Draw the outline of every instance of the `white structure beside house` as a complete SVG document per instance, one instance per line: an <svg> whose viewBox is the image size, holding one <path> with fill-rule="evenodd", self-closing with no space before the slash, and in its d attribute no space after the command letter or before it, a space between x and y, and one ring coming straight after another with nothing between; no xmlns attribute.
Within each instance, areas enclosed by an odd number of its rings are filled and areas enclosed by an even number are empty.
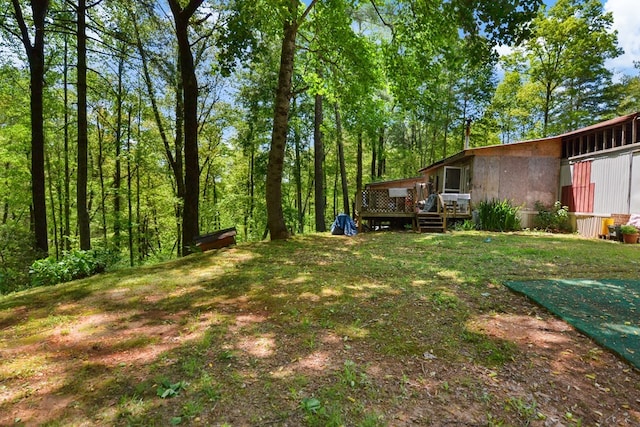
<svg viewBox="0 0 640 427"><path fill-rule="evenodd" d="M560 176L560 186L561 202L569 207L570 212L575 213L577 230L580 234L590 237L594 237L601 233L603 219L618 214L640 214L640 113L633 113L562 135L562 154Z"/></svg>

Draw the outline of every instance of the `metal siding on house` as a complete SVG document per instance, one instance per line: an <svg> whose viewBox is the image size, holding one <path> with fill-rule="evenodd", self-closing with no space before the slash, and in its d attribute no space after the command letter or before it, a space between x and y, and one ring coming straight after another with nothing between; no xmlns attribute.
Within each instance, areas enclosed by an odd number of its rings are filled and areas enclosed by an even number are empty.
<svg viewBox="0 0 640 427"><path fill-rule="evenodd" d="M596 238L601 233L602 229L602 224L603 218L596 216L577 216L576 219L576 224L577 232L582 236L588 238Z"/></svg>
<svg viewBox="0 0 640 427"><path fill-rule="evenodd" d="M560 175L560 188L571 185L572 181L571 176L572 178L573 165L569 164L563 164L562 166L561 164Z"/></svg>
<svg viewBox="0 0 640 427"><path fill-rule="evenodd" d="M591 174L591 179L595 186L595 194L593 211L597 213L629 213L629 191L631 154L627 153L622 155L611 156L594 159Z"/></svg>
<svg viewBox="0 0 640 427"><path fill-rule="evenodd" d="M572 182L573 195L574 211L577 212L589 213L593 212L594 194L595 187L591 180L591 171L592 161L586 161L574 164Z"/></svg>
<svg viewBox="0 0 640 427"><path fill-rule="evenodd" d="M561 203L568 207L570 212L592 213L594 209L594 195L596 187L591 177L592 161L588 160L563 166L560 179L561 187Z"/></svg>
<svg viewBox="0 0 640 427"><path fill-rule="evenodd" d="M573 164L562 164L560 170L560 200L563 206L567 206L572 213L573 211L572 191L571 187L573 168Z"/></svg>
<svg viewBox="0 0 640 427"><path fill-rule="evenodd" d="M630 214L640 214L640 153L635 153L632 157L631 179L630 194Z"/></svg>

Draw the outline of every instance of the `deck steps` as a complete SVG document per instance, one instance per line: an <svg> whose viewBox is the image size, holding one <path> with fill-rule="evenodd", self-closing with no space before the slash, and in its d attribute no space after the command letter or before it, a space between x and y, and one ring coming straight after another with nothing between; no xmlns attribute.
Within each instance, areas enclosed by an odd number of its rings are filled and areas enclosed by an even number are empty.
<svg viewBox="0 0 640 427"><path fill-rule="evenodd" d="M441 233L446 231L446 219L443 214L437 213L419 213L417 216L417 227L419 232L439 232Z"/></svg>

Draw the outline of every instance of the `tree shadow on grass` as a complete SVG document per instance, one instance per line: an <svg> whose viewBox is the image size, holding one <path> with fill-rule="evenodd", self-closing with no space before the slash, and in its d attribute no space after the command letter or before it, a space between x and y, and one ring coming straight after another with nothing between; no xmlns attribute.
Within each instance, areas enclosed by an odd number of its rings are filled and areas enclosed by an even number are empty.
<svg viewBox="0 0 640 427"><path fill-rule="evenodd" d="M506 340L466 328L466 319L479 307L486 284L526 268L532 260L507 253L510 243L528 244L519 239L502 242L501 235L494 246L477 255L467 247L478 243L479 236L369 236L349 239L318 236L311 245L305 238L197 255L162 265L106 274L98 278L36 291L34 309L29 304L31 291L0 302L0 308L9 314L0 335L7 348L3 360L30 354L38 355L22 373L14 373L1 381L0 425L19 418L28 425L44 422L137 425L166 425L173 420L185 423L198 419L208 424L236 420L237 425L275 423L302 424L309 415L299 407L303 399L318 396L332 403L343 420L365 420L370 413L390 411L400 417L414 410L425 416L435 416L419 404L427 397L423 391L458 382L463 390L468 376L480 371L482 379L470 381L473 393L467 400L470 419L482 420L491 404L472 396L494 382L485 366L498 366L518 356ZM185 387L176 387L176 396L162 399L157 390L184 382ZM22 327L40 333L16 341L9 335ZM495 274L487 268L468 270L480 260L501 269ZM507 310L510 297L492 289ZM469 363L474 372L454 372L462 363ZM19 308L20 321L7 320ZM404 402L395 407L388 402Z"/></svg>
<svg viewBox="0 0 640 427"><path fill-rule="evenodd" d="M202 367L209 367L211 378L226 378L231 385L241 377L262 375L245 365L261 363L284 365L291 357L287 349L309 348L308 352L295 350L296 356L306 360L311 352L313 334L301 340L286 334L298 330L306 333L312 326L304 322L315 322L316 305L324 306L322 313L338 314L331 320L336 323L341 315L350 316L340 309L331 309L337 297L330 292L323 295L308 276L295 271L299 266L284 256L280 265L261 261L259 251L241 268L234 266L228 271L203 272L217 257L205 255L181 265L113 273L97 279L103 281L101 286L94 285L92 279L40 290L32 294L19 296L3 306L5 310L24 306L25 317L6 326L11 328L65 313L71 318L44 329L37 343L9 342L11 355L34 351L41 355L44 363L23 374L8 378L4 385L9 388L27 387L20 392L9 393L0 409L6 415L2 423L18 419L27 424L58 420L71 423L81 420L110 423L114 421L127 423L142 420L153 423L166 424L167 403L155 396L162 377L171 382L186 377L195 382L195 376L186 372L185 358L202 374ZM203 384L191 391L187 406L211 394ZM236 358L223 365L226 355L243 354L238 370L217 367L231 365ZM346 289L341 295L353 293L352 299L359 298L363 289ZM145 402L134 411L124 407L141 398ZM329 263L333 253L327 245L327 253L315 257ZM168 281L154 288L153 280ZM175 277L189 278L181 283ZM254 339L239 339L246 334ZM294 252L302 249L293 245Z"/></svg>

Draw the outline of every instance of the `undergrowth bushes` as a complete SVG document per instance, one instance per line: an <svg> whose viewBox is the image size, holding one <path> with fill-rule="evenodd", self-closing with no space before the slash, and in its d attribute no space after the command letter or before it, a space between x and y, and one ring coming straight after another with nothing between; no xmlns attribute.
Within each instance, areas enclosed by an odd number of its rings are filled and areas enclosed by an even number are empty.
<svg viewBox="0 0 640 427"><path fill-rule="evenodd" d="M51 257L35 261L31 266L30 270L31 286L43 286L56 284L86 277L102 272L109 266L114 265L119 259L118 253L108 249L94 249L89 251L78 250L74 250L65 253L63 257L59 260Z"/></svg>
<svg viewBox="0 0 640 427"><path fill-rule="evenodd" d="M54 256L38 260L38 253L33 250L34 246L31 233L6 224L0 227L0 295L22 290L31 287L52 285L90 276L104 271L109 267L116 265L120 257L118 250L100 248L86 251L74 250L67 252L58 261Z"/></svg>
<svg viewBox="0 0 640 427"><path fill-rule="evenodd" d="M29 267L33 261L38 258L37 252L33 250L34 244L32 233L15 223L0 224L0 294L10 293L24 288L29 282Z"/></svg>
<svg viewBox="0 0 640 427"><path fill-rule="evenodd" d="M477 207L478 215L478 226L480 230L491 231L515 231L521 229L520 223L520 219L518 215L519 208L512 206L511 202L507 200L501 200L494 199L482 201Z"/></svg>
<svg viewBox="0 0 640 427"><path fill-rule="evenodd" d="M561 202L556 201L552 207L548 207L538 201L535 204L535 209L539 212L534 219L534 227L537 229L549 232L567 232L571 231L571 226L569 216L569 210L567 206L562 206Z"/></svg>

